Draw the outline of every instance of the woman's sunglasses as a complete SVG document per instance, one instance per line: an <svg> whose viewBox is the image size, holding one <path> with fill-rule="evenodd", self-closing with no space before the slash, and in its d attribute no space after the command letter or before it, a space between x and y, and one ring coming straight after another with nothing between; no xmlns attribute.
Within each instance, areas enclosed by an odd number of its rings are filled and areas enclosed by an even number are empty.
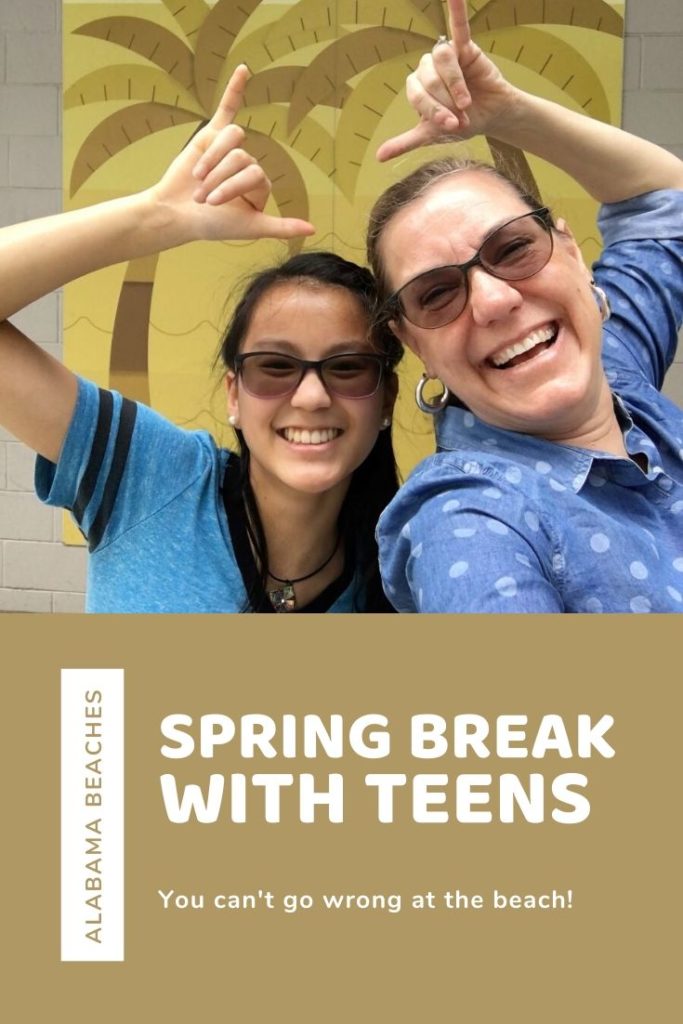
<svg viewBox="0 0 683 1024"><path fill-rule="evenodd" d="M377 392L389 361L381 356L364 353L344 353L316 361L305 360L286 354L274 352L254 352L238 355L235 360L235 369L245 389L250 395L260 398L280 398L295 392L309 371L315 371L327 392L338 397L359 399L370 397Z"/></svg>
<svg viewBox="0 0 683 1024"><path fill-rule="evenodd" d="M416 326L427 329L442 327L456 319L465 308L469 293L469 270L479 265L488 273L500 279L512 281L527 279L539 272L549 262L553 249L552 218L548 208L541 208L511 220L499 227L486 237L476 254L464 264L438 267L423 273L410 280L392 295L385 303L383 317L385 321L402 316Z"/></svg>

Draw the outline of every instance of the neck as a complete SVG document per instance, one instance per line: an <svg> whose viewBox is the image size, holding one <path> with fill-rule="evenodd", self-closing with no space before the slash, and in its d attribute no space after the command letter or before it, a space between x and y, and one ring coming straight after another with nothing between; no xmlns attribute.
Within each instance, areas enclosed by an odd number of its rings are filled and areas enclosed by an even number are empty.
<svg viewBox="0 0 683 1024"><path fill-rule="evenodd" d="M622 430L615 411L613 397L605 378L594 406L582 420L579 425L572 424L567 430L546 438L556 443L597 451L605 452L623 458L629 458L624 442Z"/></svg>
<svg viewBox="0 0 683 1024"><path fill-rule="evenodd" d="M296 491L265 478L252 463L250 478L267 546L269 581L275 589L283 585L274 578L292 580L314 573L311 578L296 584L297 605L301 607L318 595L342 572L344 561L344 549L339 537L339 515L348 488L349 480L327 492L312 494ZM320 572L315 571L329 559Z"/></svg>

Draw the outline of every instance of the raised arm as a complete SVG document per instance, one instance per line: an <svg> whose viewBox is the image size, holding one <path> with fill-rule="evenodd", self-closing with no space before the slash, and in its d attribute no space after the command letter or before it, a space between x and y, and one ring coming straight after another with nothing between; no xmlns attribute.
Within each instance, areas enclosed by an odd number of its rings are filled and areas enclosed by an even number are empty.
<svg viewBox="0 0 683 1024"><path fill-rule="evenodd" d="M74 376L7 322L8 318L34 300L83 275L112 264L162 251L197 239L287 238L313 233L313 226L302 220L269 216L263 212L271 186L258 163L241 148L245 132L232 122L241 102L249 71L242 65L235 70L213 118L175 159L158 184L141 193L79 210L4 228L0 235L0 424L45 457L56 461L73 412L77 389Z"/></svg>
<svg viewBox="0 0 683 1024"><path fill-rule="evenodd" d="M378 159L387 160L421 146L453 139L467 139L479 134L485 134L540 156L569 174L599 202L613 202L658 189L683 189L683 163L673 155L653 144L560 105L526 93L511 85L471 38L466 9L466 0L448 0L451 41L437 44L431 52L423 57L416 72L407 79L407 96L421 120L414 128L384 143L377 152Z"/></svg>

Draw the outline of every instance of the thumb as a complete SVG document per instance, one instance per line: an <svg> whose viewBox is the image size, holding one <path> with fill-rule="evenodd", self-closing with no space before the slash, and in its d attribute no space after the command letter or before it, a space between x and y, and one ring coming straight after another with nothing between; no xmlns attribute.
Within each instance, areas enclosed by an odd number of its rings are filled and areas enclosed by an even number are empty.
<svg viewBox="0 0 683 1024"><path fill-rule="evenodd" d="M376 153L376 159L380 162L388 161L422 146L428 145L435 141L434 127L426 122L421 122L413 128L403 133L393 137L381 144Z"/></svg>
<svg viewBox="0 0 683 1024"><path fill-rule="evenodd" d="M315 227L309 222L296 218L283 218L260 213L253 218L252 227L253 236L259 238L280 238L285 239L302 236L309 236L315 234Z"/></svg>

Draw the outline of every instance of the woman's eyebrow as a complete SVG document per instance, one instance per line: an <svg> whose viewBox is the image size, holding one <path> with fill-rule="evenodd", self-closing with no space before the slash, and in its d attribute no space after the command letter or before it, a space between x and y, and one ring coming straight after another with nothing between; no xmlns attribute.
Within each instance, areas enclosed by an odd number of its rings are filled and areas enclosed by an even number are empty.
<svg viewBox="0 0 683 1024"><path fill-rule="evenodd" d="M522 217L526 216L526 213L518 213L520 214L506 215L489 227L485 234L481 237L476 246L472 250L472 256L478 253L487 240L499 230L508 224ZM445 263L438 263L410 275L406 280L405 284L409 283L417 278L429 273L450 267L462 266L469 260L463 260L458 262L452 261ZM531 213L533 212L530 208L527 212Z"/></svg>

